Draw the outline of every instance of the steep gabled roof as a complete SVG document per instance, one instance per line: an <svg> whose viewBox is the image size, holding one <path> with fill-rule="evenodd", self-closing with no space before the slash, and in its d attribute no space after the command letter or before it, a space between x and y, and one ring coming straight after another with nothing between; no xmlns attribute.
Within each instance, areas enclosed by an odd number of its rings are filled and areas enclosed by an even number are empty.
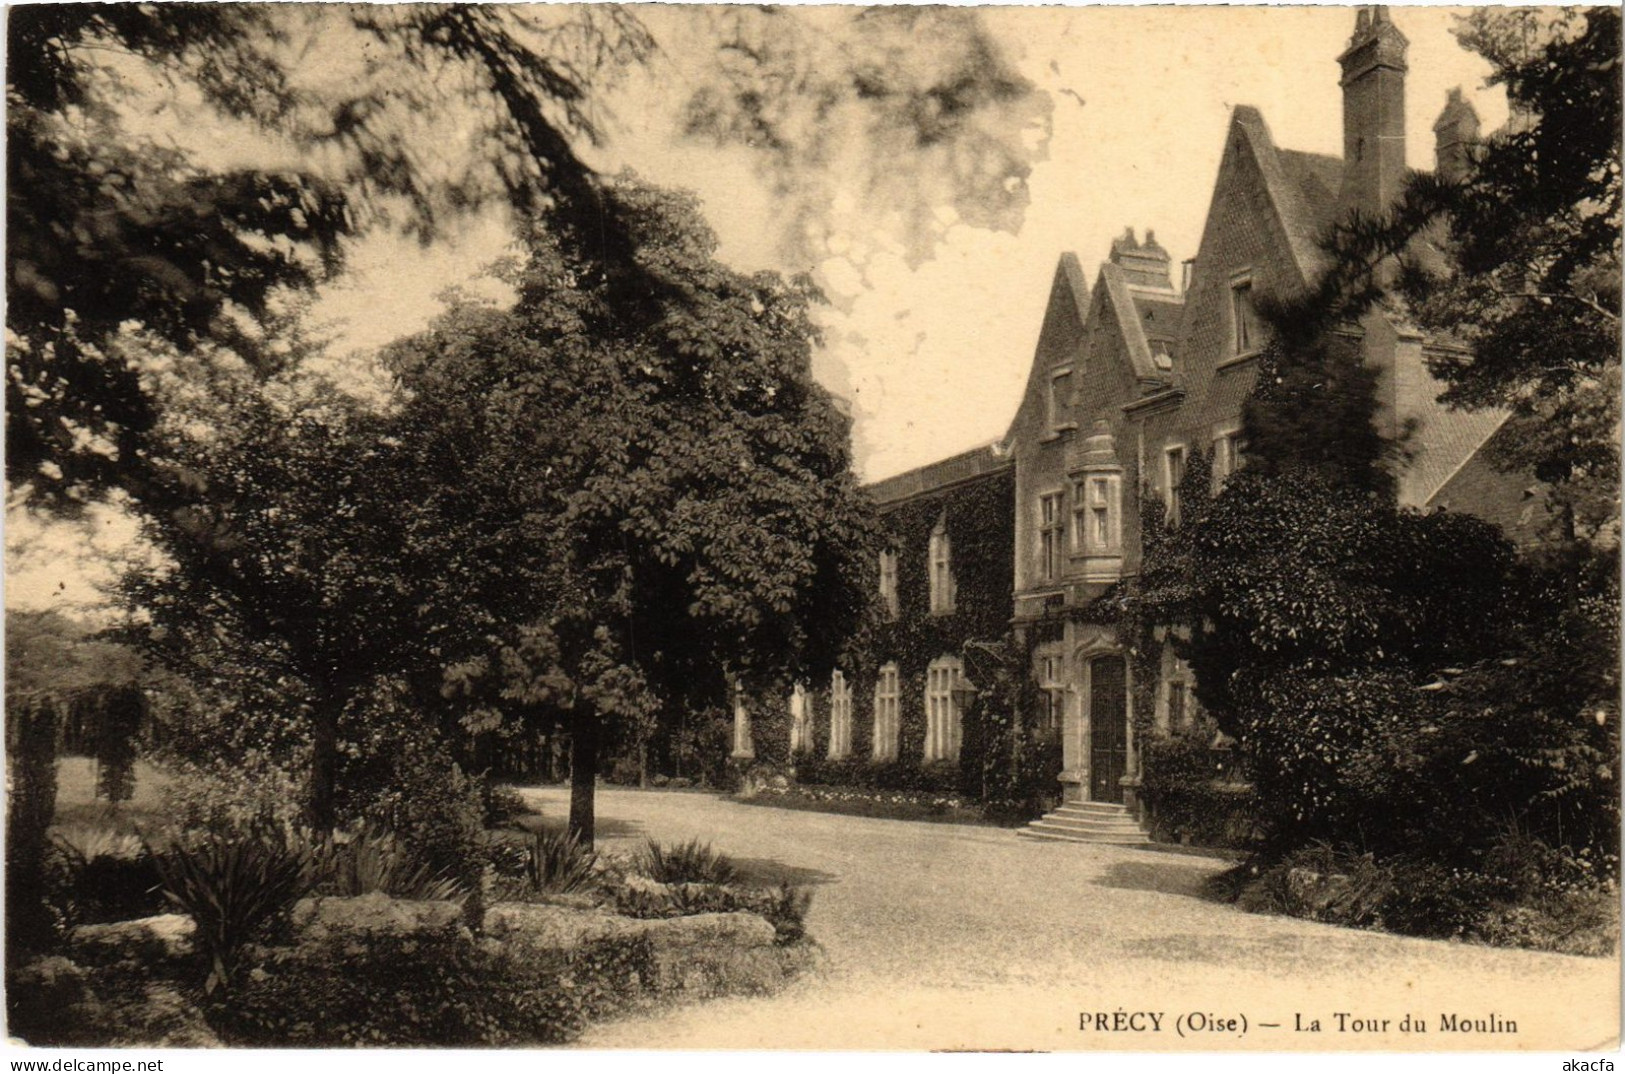
<svg viewBox="0 0 1625 1074"><path fill-rule="evenodd" d="M1497 409L1470 411L1451 408L1437 399L1437 392L1424 392L1411 415L1417 422L1419 444L1398 474L1398 499L1403 506L1428 506L1454 475L1480 451L1509 418L1508 411Z"/></svg>
<svg viewBox="0 0 1625 1074"><path fill-rule="evenodd" d="M1232 117L1232 129L1241 133L1264 180L1266 192L1299 273L1306 283L1315 278L1324 266L1324 258L1317 241L1335 217L1343 165L1339 158L1277 148L1258 109L1244 105L1235 107Z"/></svg>
<svg viewBox="0 0 1625 1074"><path fill-rule="evenodd" d="M1143 312L1121 266L1110 262L1101 264L1098 287L1104 292L1105 301L1110 303L1116 320L1120 327L1125 347L1133 367L1134 376L1141 381L1165 378L1167 372L1156 365L1142 321ZM1167 299L1172 300L1176 298L1171 291Z"/></svg>

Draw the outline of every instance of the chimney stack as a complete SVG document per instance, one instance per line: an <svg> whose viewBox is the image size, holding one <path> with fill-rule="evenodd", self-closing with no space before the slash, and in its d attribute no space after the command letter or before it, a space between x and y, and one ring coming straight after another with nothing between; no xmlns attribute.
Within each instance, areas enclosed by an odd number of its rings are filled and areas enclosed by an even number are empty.
<svg viewBox="0 0 1625 1074"><path fill-rule="evenodd" d="M1386 212L1406 183L1404 107L1404 84L1408 41L1390 19L1386 5L1366 5L1359 10L1354 33L1340 59L1344 105L1344 174L1339 206L1344 213L1354 210L1370 217Z"/></svg>
<svg viewBox="0 0 1625 1074"><path fill-rule="evenodd" d="M1144 243L1138 242L1132 227L1126 229L1124 235L1112 241L1110 261L1123 269L1128 282L1135 284L1163 289L1172 289L1169 271L1171 259L1167 251L1156 242L1153 230L1147 230Z"/></svg>
<svg viewBox="0 0 1625 1074"><path fill-rule="evenodd" d="M1436 138L1436 174L1440 179L1454 183L1465 179L1471 167L1471 148L1478 140L1480 132L1480 120L1471 103L1464 99L1461 87L1450 89L1446 105L1433 126Z"/></svg>

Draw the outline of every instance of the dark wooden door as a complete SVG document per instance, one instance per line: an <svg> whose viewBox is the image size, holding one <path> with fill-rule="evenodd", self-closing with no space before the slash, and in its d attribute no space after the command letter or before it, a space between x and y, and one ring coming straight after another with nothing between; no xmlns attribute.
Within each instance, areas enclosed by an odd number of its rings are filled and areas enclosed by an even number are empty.
<svg viewBox="0 0 1625 1074"><path fill-rule="evenodd" d="M1108 656L1094 659L1090 664L1091 800L1107 802L1123 802L1123 789L1120 782L1126 771L1127 757L1126 678L1125 662L1121 656Z"/></svg>

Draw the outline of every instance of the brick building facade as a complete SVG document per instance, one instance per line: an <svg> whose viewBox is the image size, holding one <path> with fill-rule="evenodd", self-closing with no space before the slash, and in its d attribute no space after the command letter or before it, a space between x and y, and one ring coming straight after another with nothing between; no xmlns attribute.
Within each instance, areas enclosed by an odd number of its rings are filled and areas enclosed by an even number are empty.
<svg viewBox="0 0 1625 1074"><path fill-rule="evenodd" d="M980 585L989 606L972 610L963 594L953 615L974 617L975 629L938 631L932 653L952 658L955 644L1012 631L1017 651L1027 653L1041 719L1058 724L1061 743L1060 795L1066 802L1134 806L1140 759L1133 733L1134 667L1154 667L1156 682L1138 684L1151 698L1150 734L1176 731L1198 719L1191 674L1169 647L1155 659L1131 663L1114 626L1089 610L1100 595L1139 569L1141 504L1155 498L1171 526L1179 523L1178 485L1187 462L1199 452L1210 461L1215 487L1246 460L1239 437L1243 404L1253 387L1265 327L1255 311L1262 296L1291 294L1307 287L1324 268L1319 236L1347 213L1379 214L1398 196L1406 181L1404 120L1407 41L1383 6L1360 9L1351 41L1340 56L1344 133L1343 158L1278 148L1259 110L1239 105L1232 113L1199 247L1179 271L1151 233L1122 235L1090 282L1075 254L1065 253L1058 263L1023 399L1002 443L881 482L871 490L901 541L892 568L905 620L932 613L915 605L927 595L925 523L960 490L987 480L1009 490L1008 550L984 539L974 557L954 563L960 583L984 569L1009 590ZM1449 341L1431 339L1393 308L1381 305L1338 335L1378 372L1379 422L1386 435L1409 429L1408 455L1394 476L1401 505L1481 514L1519 537L1532 527L1520 482L1487 463L1484 448L1505 422L1502 413L1451 411L1436 402L1443 386L1429 374L1428 360L1450 350ZM1470 105L1453 93L1436 125L1436 167L1446 173L1463 168L1479 125ZM929 668L909 664L896 693L905 713L932 720ZM864 680L855 697L876 706L873 683ZM858 663L885 666L885 643ZM980 460L975 477L953 478L971 457Z"/></svg>

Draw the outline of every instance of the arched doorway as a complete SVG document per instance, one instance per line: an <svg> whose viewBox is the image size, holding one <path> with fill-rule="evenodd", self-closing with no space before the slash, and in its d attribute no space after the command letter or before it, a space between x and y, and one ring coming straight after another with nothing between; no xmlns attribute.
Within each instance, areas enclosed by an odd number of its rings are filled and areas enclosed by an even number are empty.
<svg viewBox="0 0 1625 1074"><path fill-rule="evenodd" d="M1127 772L1128 748L1126 663L1121 655L1111 654L1096 657L1089 661L1090 799L1099 802L1123 803L1124 793L1121 781Z"/></svg>

